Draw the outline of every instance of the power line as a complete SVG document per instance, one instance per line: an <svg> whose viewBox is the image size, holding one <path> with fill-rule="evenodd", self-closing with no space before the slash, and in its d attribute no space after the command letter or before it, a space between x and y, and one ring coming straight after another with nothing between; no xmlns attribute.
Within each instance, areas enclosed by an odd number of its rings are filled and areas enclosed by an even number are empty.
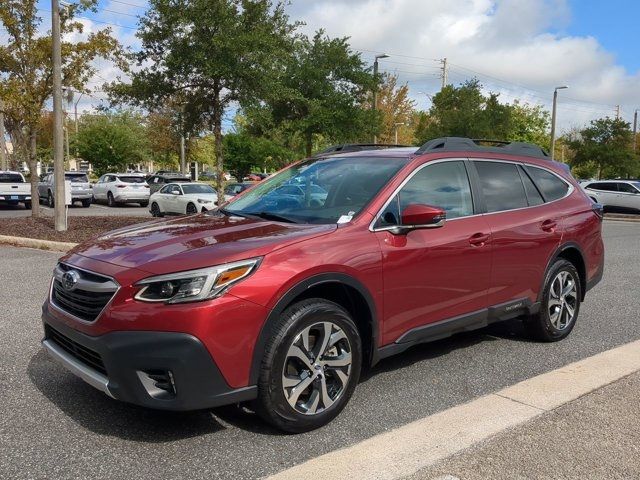
<svg viewBox="0 0 640 480"><path fill-rule="evenodd" d="M128 29L133 30L137 30L137 27L133 27L119 24L112 23L91 18L83 16L77 15L73 17L78 19L83 19L96 23L103 24L120 28ZM43 7L38 7L38 11L49 12L47 13L52 13L50 9L42 8Z"/></svg>

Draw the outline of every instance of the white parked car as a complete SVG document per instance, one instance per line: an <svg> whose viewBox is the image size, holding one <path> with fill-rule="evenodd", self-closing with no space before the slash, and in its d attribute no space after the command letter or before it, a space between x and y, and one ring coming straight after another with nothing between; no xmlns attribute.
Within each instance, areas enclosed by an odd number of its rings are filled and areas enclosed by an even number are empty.
<svg viewBox="0 0 640 480"><path fill-rule="evenodd" d="M142 207L147 207L149 202L150 191L144 175L130 173L126 174L107 173L101 176L97 182L93 187L93 192L94 200L105 202L110 206L116 206L120 204L131 203L137 203Z"/></svg>
<svg viewBox="0 0 640 480"><path fill-rule="evenodd" d="M154 193L150 196L150 211L153 216L160 217L166 214L194 214L214 209L216 206L217 194L214 188L207 184L197 183L171 183L162 187L158 192Z"/></svg>
<svg viewBox="0 0 640 480"><path fill-rule="evenodd" d="M640 211L640 181L634 180L604 180L600 181L592 181L582 182L581 186L590 198L597 203L601 204L605 207L624 210Z"/></svg>
<svg viewBox="0 0 640 480"><path fill-rule="evenodd" d="M22 174L16 171L0 171L0 204L7 204L11 206L16 206L19 202L23 203L26 209L31 209L31 193L30 184L26 182Z"/></svg>

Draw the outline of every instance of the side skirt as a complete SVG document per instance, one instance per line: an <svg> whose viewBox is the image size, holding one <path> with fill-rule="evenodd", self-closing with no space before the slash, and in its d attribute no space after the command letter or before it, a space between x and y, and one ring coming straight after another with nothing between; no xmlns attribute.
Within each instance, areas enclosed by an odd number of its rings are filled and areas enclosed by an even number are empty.
<svg viewBox="0 0 640 480"><path fill-rule="evenodd" d="M404 333L395 343L387 345L378 349L377 356L378 360L400 353L415 345L443 339L458 333L479 329L493 323L509 320L525 315L531 315L537 313L540 307L539 303L533 303L527 298L512 301L460 316L434 323L414 328Z"/></svg>

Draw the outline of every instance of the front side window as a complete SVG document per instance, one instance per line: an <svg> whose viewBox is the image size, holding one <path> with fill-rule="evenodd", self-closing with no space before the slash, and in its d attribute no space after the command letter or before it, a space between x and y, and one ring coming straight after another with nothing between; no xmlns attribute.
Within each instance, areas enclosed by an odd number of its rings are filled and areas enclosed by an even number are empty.
<svg viewBox="0 0 640 480"><path fill-rule="evenodd" d="M445 210L447 219L459 218L473 214L473 204L471 190L466 168L463 161L448 161L426 166L417 171L401 189L384 210L376 226L381 227L393 226L401 223L401 213L409 204L421 204L439 207Z"/></svg>
<svg viewBox="0 0 640 480"><path fill-rule="evenodd" d="M562 198L567 195L569 189L569 185L554 174L546 170L539 168L530 166L526 166L525 168L545 198L547 202L553 201Z"/></svg>
<svg viewBox="0 0 640 480"><path fill-rule="evenodd" d="M245 194L233 200L225 207L225 211L242 216L253 216L297 223L327 224L347 222L360 213L363 209L409 160L409 158L366 157L341 157L315 158L298 163L258 184Z"/></svg>
<svg viewBox="0 0 640 480"><path fill-rule="evenodd" d="M527 207L528 203L523 183L516 164L499 162L476 161L475 163L480 180L481 187L485 201L487 212L496 212Z"/></svg>
<svg viewBox="0 0 640 480"><path fill-rule="evenodd" d="M214 194L216 193L215 189L211 186L206 184L186 184L181 187L185 195L190 194Z"/></svg>
<svg viewBox="0 0 640 480"><path fill-rule="evenodd" d="M166 185L160 189L160 193L164 194L168 194L173 186L169 184L167 185Z"/></svg>

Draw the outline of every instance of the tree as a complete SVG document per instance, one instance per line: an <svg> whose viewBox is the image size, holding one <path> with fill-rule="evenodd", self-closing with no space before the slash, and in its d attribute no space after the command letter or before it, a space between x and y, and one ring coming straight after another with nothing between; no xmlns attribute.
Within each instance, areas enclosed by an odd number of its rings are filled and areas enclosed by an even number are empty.
<svg viewBox="0 0 640 480"><path fill-rule="evenodd" d="M300 35L295 42L292 55L286 58L288 62L281 72L279 84L281 88L275 91L265 104L254 105L245 110L252 124L252 130L261 133L278 128L303 136L306 156L310 156L316 139L321 138L333 142L360 141L371 138L378 130L379 120L378 114L365 106L376 83L374 76L368 71L359 54L351 51L346 38L331 39L319 30L312 39Z"/></svg>
<svg viewBox="0 0 640 480"><path fill-rule="evenodd" d="M270 0L151 0L146 14L141 18L138 36L142 42L141 50L134 56L140 70L131 72L131 85L112 85L112 92L118 98L128 98L149 108L161 105L169 98L178 98L183 110L189 114L195 124L202 122L210 126L214 136L219 202L224 198L222 178L223 172L222 121L225 110L230 104L251 97L262 99L272 90L283 60L290 49L291 34L296 26L290 24L282 3L273 4Z"/></svg>
<svg viewBox="0 0 640 480"><path fill-rule="evenodd" d="M229 133L224 136L224 146L226 163L230 171L240 180L255 169L261 171L271 168L278 168L283 166L292 161L294 157L293 153L270 139L259 137L254 137L246 133Z"/></svg>
<svg viewBox="0 0 640 480"><path fill-rule="evenodd" d="M414 136L414 122L419 121L419 117L415 116L415 102L409 98L409 89L407 84L397 86L398 78L396 75L384 75L382 83L378 91L377 108L381 115L381 128L378 138L379 142L390 144L395 143L395 137L396 125L398 128L398 143L403 144L411 144L415 141Z"/></svg>
<svg viewBox="0 0 640 480"><path fill-rule="evenodd" d="M572 138L568 142L574 154L571 165L583 172L591 167L599 180L601 177L610 178L636 176L640 173L640 163L637 156L632 151L632 131L629 123L621 119L607 117L591 121L589 126L581 130Z"/></svg>
<svg viewBox="0 0 640 480"><path fill-rule="evenodd" d="M0 5L0 19L7 32L8 39L6 44L0 46L0 96L7 129L17 151L26 157L31 175L32 216L39 216L37 162L37 133L42 111L46 102L52 95L52 49L51 34L39 35L41 20L37 13L37 0L1 0ZM120 62L120 45L110 34L109 28L87 35L85 40L74 42L62 41L62 61L63 85L81 92L96 70L90 63L97 57L109 58ZM60 16L62 37L67 38L82 34L83 25L73 19L77 14L95 7L97 0L83 0L78 3L72 3L63 7Z"/></svg>
<svg viewBox="0 0 640 480"><path fill-rule="evenodd" d="M76 137L74 146L84 160L89 161L98 175L110 172L124 171L131 164L136 164L148 160L149 156L147 132L141 116L126 111L115 113L105 113L93 115L83 115L78 135Z"/></svg>

